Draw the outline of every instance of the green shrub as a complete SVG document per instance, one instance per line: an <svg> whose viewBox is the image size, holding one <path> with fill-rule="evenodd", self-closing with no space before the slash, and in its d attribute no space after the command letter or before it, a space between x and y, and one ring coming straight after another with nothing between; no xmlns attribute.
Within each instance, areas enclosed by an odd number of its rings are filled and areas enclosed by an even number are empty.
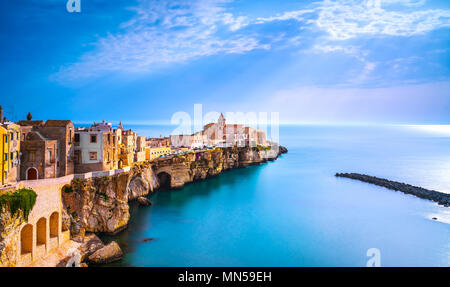
<svg viewBox="0 0 450 287"><path fill-rule="evenodd" d="M14 216L18 210L22 210L25 220L28 221L28 217L35 204L36 200L37 194L31 189L22 188L14 192L9 192L0 196L0 210L3 210L3 206L8 206L10 211L11 216Z"/></svg>

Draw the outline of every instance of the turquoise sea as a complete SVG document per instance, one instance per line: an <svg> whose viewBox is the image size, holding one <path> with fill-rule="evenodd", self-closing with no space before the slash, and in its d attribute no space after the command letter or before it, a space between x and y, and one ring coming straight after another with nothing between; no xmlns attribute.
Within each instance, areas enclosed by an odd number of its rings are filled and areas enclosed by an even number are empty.
<svg viewBox="0 0 450 287"><path fill-rule="evenodd" d="M368 248L380 249L382 266L450 266L450 208L441 207L432 202L364 183L333 176L337 172L359 172L450 193L450 133L436 128L429 129L401 126L280 126L280 143L290 151L274 162L226 172L217 177L187 185L181 190L160 192L149 196L156 205L139 208L133 203L129 228L117 236L104 236L103 240L117 240L125 252L124 260L114 265L133 266L366 266ZM141 135L157 136L170 133L170 127L152 126L134 126Z"/></svg>

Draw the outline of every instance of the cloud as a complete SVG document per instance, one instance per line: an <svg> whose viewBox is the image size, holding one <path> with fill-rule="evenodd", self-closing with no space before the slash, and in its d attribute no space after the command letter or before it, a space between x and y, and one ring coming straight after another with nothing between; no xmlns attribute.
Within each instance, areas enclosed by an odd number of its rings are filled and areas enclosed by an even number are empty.
<svg viewBox="0 0 450 287"><path fill-rule="evenodd" d="M384 4L399 4L410 7L420 6L423 1L391 0L386 1L376 0L359 1L355 0L346 0L336 1L326 0L318 6L319 13L316 22L317 27L327 32L332 40L345 40L357 37L363 35L372 36L377 35L400 36L409 36L422 34L435 29L446 27L450 27L450 10L437 9L421 10L413 11L409 10L401 11L383 9Z"/></svg>
<svg viewBox="0 0 450 287"><path fill-rule="evenodd" d="M129 21L122 23L120 32L99 39L94 50L83 55L75 62L63 66L52 78L62 82L87 78L94 78L105 73L114 72L151 72L162 66L175 63L185 63L203 57L221 54L242 54L259 49L269 50L275 46L280 48L295 47L309 42L302 29L307 28L315 53L341 52L355 57L364 64L363 76L374 70L377 63L366 61L367 51L363 51L354 45L347 45L344 41L359 37L392 36L408 36L419 35L433 30L450 26L450 9L423 9L424 0L326 0L308 5L302 9L288 11L268 17L253 17L233 14L229 8L233 0L199 0L195 1L181 0L140 0L138 6L131 9L136 13ZM274 22L295 21L299 23L298 30L281 31L269 28ZM269 25L268 29L264 30L265 25Z"/></svg>
<svg viewBox="0 0 450 287"><path fill-rule="evenodd" d="M284 12L284 13L269 17L258 17L255 22L256 24L260 24L268 22L277 21L283 21L292 20L303 21L307 20L306 15L309 14L314 13L317 11L314 9L306 9L304 10L300 10Z"/></svg>
<svg viewBox="0 0 450 287"><path fill-rule="evenodd" d="M226 12L224 5L230 2L221 0L183 1L158 1L142 0L139 6L132 8L136 13L135 17L121 25L122 32L102 38L97 42L95 51L83 55L78 62L62 67L58 73L52 77L57 80L62 81L94 77L104 72L120 71L125 72L145 72L169 63L180 63L204 56L219 54L241 54L257 49L270 49L268 43L262 43L260 38L250 35L236 32L247 25L247 18L242 16L236 17ZM220 30L225 27L229 33Z"/></svg>

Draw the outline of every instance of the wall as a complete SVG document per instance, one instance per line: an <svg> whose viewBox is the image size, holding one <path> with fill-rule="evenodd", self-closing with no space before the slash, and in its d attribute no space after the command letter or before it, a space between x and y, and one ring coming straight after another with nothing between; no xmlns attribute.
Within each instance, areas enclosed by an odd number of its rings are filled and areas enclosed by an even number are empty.
<svg viewBox="0 0 450 287"><path fill-rule="evenodd" d="M103 141L102 132L79 132L80 138L80 142L78 146L75 146L75 150L81 150L81 164L101 163L103 156L103 148L102 150ZM97 160L90 160L90 152L97 152ZM95 143L91 143L91 135L96 135L97 139Z"/></svg>

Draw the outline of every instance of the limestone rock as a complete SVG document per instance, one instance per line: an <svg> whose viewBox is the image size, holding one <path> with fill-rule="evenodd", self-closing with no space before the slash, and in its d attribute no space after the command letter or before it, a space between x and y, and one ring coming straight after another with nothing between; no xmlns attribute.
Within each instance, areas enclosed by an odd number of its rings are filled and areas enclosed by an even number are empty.
<svg viewBox="0 0 450 287"><path fill-rule="evenodd" d="M138 199L137 199L139 204L142 206L149 206L153 204L148 198L144 197L140 196L142 197L138 197Z"/></svg>
<svg viewBox="0 0 450 287"><path fill-rule="evenodd" d="M91 263L95 265L106 264L121 260L123 255L123 253L121 249L118 244L114 241L109 244L91 254L88 258L89 263Z"/></svg>
<svg viewBox="0 0 450 287"><path fill-rule="evenodd" d="M279 146L279 153L282 154L287 153L288 152L287 148L283 146Z"/></svg>

